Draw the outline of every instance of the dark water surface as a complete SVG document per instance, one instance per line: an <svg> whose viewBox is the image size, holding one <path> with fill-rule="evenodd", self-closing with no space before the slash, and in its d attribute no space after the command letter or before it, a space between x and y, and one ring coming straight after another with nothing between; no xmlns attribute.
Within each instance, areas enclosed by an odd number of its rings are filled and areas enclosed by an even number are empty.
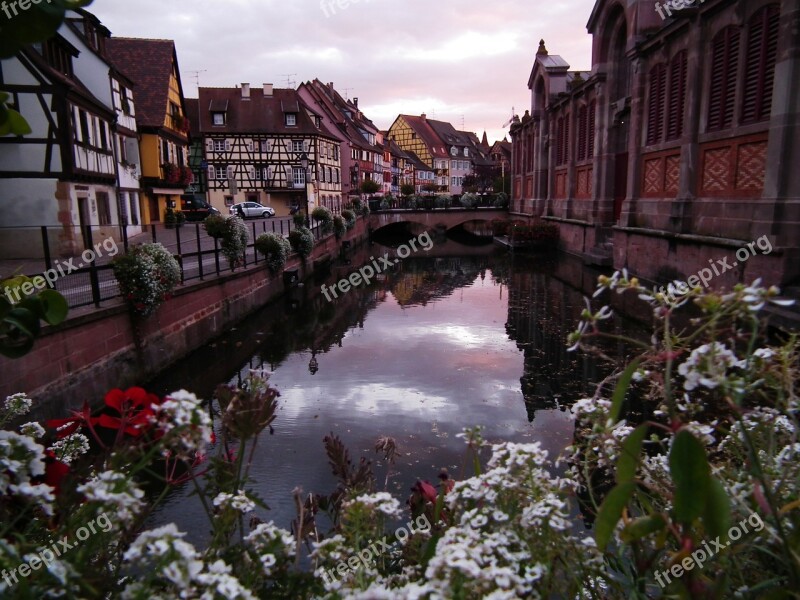
<svg viewBox="0 0 800 600"><path fill-rule="evenodd" d="M355 461L362 455L373 460L378 488L382 490L387 470L373 450L379 436L393 436L401 454L389 480L389 490L403 502L416 478L435 481L440 468L447 468L455 479L464 475L465 444L456 435L466 427L483 426L485 438L492 442L539 440L554 458L572 441L574 426L567 406L587 393L608 370L591 359L566 352L565 336L576 326L583 306L583 293L559 277L564 276L573 283L594 281L597 275L566 258L509 256L488 247L469 247L450 241L438 244L427 256L409 258L368 288L355 289L329 304L320 293L319 282L311 282L244 321L235 329L188 357L147 387L160 395L183 387L208 400L219 383L240 381L252 367L272 371L271 383L282 392L273 435L262 433L251 473L254 487L273 509L259 516L287 528L295 513L291 491L299 485L307 492L329 494L335 488L322 441L331 431L341 437ZM208 529L201 507L188 486L176 490L152 518L153 525L173 521L199 543ZM374 245L351 257L352 265L337 264L328 283L348 275L372 255L378 256L389 249Z"/></svg>

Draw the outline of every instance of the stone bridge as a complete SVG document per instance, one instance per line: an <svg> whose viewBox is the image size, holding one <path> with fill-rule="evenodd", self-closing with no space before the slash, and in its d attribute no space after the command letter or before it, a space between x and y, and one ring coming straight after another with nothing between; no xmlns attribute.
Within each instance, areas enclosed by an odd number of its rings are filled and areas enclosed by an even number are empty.
<svg viewBox="0 0 800 600"><path fill-rule="evenodd" d="M372 213L369 218L369 223L372 230L376 231L386 226L398 223L409 223L421 225L427 230L438 228L452 229L468 222L477 221L484 221L488 223L495 219L506 220L510 217L506 209L483 208L473 209L451 208L447 209L419 210L395 209L377 211Z"/></svg>

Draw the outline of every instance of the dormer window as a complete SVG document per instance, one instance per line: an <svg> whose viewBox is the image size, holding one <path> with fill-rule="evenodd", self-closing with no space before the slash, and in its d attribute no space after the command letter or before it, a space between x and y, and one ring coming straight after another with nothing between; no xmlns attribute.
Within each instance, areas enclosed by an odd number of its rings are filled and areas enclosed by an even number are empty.
<svg viewBox="0 0 800 600"><path fill-rule="evenodd" d="M467 148L465 148L464 151L464 156L467 157L469 156L469 152Z"/></svg>
<svg viewBox="0 0 800 600"><path fill-rule="evenodd" d="M288 127L295 127L297 124L297 117L296 113L286 113L285 116L285 125Z"/></svg>
<svg viewBox="0 0 800 600"><path fill-rule="evenodd" d="M451 155L453 156L457 156L458 152L456 147L454 146L452 147L451 148Z"/></svg>
<svg viewBox="0 0 800 600"><path fill-rule="evenodd" d="M224 126L226 123L226 116L224 112L213 112L212 115L212 126Z"/></svg>

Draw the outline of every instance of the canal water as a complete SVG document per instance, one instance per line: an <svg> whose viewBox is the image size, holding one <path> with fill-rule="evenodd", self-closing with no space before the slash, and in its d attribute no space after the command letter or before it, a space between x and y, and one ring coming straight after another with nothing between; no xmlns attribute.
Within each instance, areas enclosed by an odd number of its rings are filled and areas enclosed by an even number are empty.
<svg viewBox="0 0 800 600"><path fill-rule="evenodd" d="M513 257L489 245L468 245L440 239L428 254L421 252L405 260L368 287L355 289L328 303L320 292L320 284L345 277L370 258L392 250L375 244L337 261L332 274L324 281L311 280L198 351L147 386L160 395L183 387L208 400L219 383L241 381L251 369L267 369L281 396L273 433L262 433L251 473L254 487L272 509L260 516L288 529L295 512L291 491L298 485L307 493L330 494L336 487L322 441L330 433L338 435L349 449L355 464L361 455L372 460L378 489L383 489L388 467L373 450L378 437L394 437L400 455L388 476L388 489L403 502L417 478L434 482L443 467L456 479L471 475L465 468L465 444L457 435L465 428L480 425L488 442L539 440L554 458L572 441L574 429L568 406L589 392L610 369L588 357L566 352L566 335L575 328L584 305L584 292L574 287L575 281L595 281L597 275L570 258L541 255ZM176 489L153 517L151 525L174 521L196 543L202 543L209 527L190 486Z"/></svg>

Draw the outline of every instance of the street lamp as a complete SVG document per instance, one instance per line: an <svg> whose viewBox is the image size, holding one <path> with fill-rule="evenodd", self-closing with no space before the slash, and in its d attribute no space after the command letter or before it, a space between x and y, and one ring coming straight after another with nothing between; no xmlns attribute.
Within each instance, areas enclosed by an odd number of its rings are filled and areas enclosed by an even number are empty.
<svg viewBox="0 0 800 600"><path fill-rule="evenodd" d="M307 182L309 159L307 153L303 152L301 155L300 162L303 169L304 176L303 178L304 182L306 205L306 227L311 228L310 219L308 181Z"/></svg>

